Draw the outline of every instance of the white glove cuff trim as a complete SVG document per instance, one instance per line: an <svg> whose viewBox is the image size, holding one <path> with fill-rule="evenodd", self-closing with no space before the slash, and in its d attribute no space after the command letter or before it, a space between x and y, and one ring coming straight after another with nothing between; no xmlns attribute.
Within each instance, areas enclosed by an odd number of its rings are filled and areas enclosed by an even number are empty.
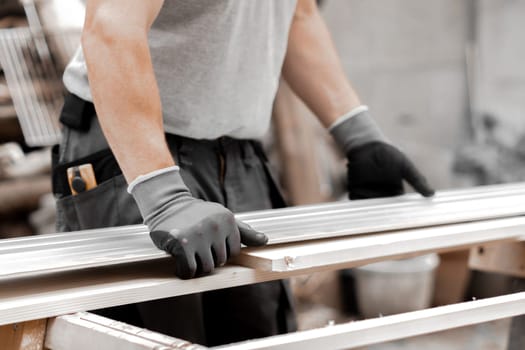
<svg viewBox="0 0 525 350"><path fill-rule="evenodd" d="M356 107L335 120L328 128L328 131L330 131L337 126L349 119L361 113L369 110L368 106L364 105L359 105L361 106Z"/></svg>
<svg viewBox="0 0 525 350"><path fill-rule="evenodd" d="M144 175L140 175L135 178L128 186L127 191L130 194L132 194L133 189L139 184L152 178L168 172L174 171L178 172L180 170L179 166L173 166L169 167L156 170Z"/></svg>

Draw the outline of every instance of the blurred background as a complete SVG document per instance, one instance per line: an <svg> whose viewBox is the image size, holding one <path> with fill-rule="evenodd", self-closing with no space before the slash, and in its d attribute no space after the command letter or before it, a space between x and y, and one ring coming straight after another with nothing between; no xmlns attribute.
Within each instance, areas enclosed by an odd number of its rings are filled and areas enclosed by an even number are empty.
<svg viewBox="0 0 525 350"><path fill-rule="evenodd" d="M406 0L326 0L319 3L341 57L347 75L385 134L409 155L438 190L525 180L525 20L525 0L452 0L430 1ZM49 147L58 141L60 134L57 119L62 104L63 92L60 74L78 45L83 18L83 2L76 0L0 0L0 238L5 238L54 232L54 200L51 194ZM276 97L272 129L264 141L290 204L297 205L345 199L345 160L335 149L325 131L283 82ZM468 266L469 250L421 258L408 264L412 267L402 288L411 283L416 287L403 294L378 296L380 300L396 299L406 298L405 309L420 308L503 294L516 289L514 279L508 276L471 270ZM337 322L372 316L364 311L371 301L359 296L359 288L368 283L396 283L388 280L388 271L397 267L394 262L389 265L305 276L292 280L302 329L322 326L332 321ZM403 341L403 349L419 348L423 345L441 349L505 349L510 321L505 320L443 334ZM421 305L408 305L414 293L421 295ZM401 344L384 344L373 349L398 349Z"/></svg>

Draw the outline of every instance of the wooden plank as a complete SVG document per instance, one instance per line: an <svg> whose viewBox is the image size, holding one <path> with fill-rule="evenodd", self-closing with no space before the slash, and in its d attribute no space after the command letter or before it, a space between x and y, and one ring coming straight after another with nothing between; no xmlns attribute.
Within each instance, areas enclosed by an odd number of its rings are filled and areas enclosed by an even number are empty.
<svg viewBox="0 0 525 350"><path fill-rule="evenodd" d="M29 177L0 181L0 215L7 215L22 211L29 211L37 209L39 204L40 199L44 194L51 193L52 189L49 175L37 175Z"/></svg>
<svg viewBox="0 0 525 350"><path fill-rule="evenodd" d="M136 350L182 349L191 350L202 350L207 348L189 342L140 328L89 313L82 312L70 315L60 316L50 320L45 341L46 348L53 350L90 350L94 349L101 350L127 350L131 349Z"/></svg>
<svg viewBox="0 0 525 350"><path fill-rule="evenodd" d="M468 264L470 249L461 250L439 254L440 262L435 274L435 280L434 295L432 305L438 306L451 304L460 302L464 300L465 291L468 285L470 273L470 270Z"/></svg>
<svg viewBox="0 0 525 350"><path fill-rule="evenodd" d="M475 242L489 242L509 240L516 240L523 236L525 231L525 216L507 219L489 220L472 223L442 226L355 237L340 238L265 247L244 249L239 257L234 260L237 264L265 271L279 272L306 269L312 269L335 265L343 264L347 267L361 265L379 260L403 258L429 252L456 250L478 244Z"/></svg>
<svg viewBox="0 0 525 350"><path fill-rule="evenodd" d="M179 280L174 275L174 266L167 260L156 261L77 271L50 275L34 278L13 279L0 281L0 325L35 319L51 317L82 311L164 298L261 282L289 277L300 272L282 273L271 273L258 271L248 268L236 266L226 266L216 270L213 274L203 277L190 280Z"/></svg>
<svg viewBox="0 0 525 350"><path fill-rule="evenodd" d="M0 121L5 122L6 119L15 122L18 126L18 122L16 120L16 112L13 106L11 105L5 105L0 102ZM0 84L0 91L1 89L1 82ZM1 96L0 94L0 98L1 100ZM0 124L0 125L4 125L2 124Z"/></svg>
<svg viewBox="0 0 525 350"><path fill-rule="evenodd" d="M376 344L414 336L436 332L525 314L525 292L492 298L450 305L390 316L326 327L324 328L304 331L213 348L217 350L324 350L347 349Z"/></svg>
<svg viewBox="0 0 525 350"><path fill-rule="evenodd" d="M369 237L342 238L312 243L308 242L296 246L270 247L256 251L252 250L252 254L257 260L257 265L261 270L237 266L228 266L218 269L212 274L204 277L183 281L174 277L174 267L169 259L52 274L29 278L17 278L0 280L0 325L28 320L44 318L70 313L200 292L286 278L303 274L362 265L370 262L402 256L410 256L426 252L431 249L459 249L469 245L477 245L483 242L496 240L515 239L523 233L524 218L520 217L468 224L454 225L442 234L438 231L416 230L409 233L390 233L379 236ZM270 267L265 267L258 262L262 261ZM308 254L304 255L305 247L308 247Z"/></svg>
<svg viewBox="0 0 525 350"><path fill-rule="evenodd" d="M285 81L281 80L275 99L272 119L275 125L275 131L284 188L290 205L296 205L318 203L326 200L321 193L320 179L318 171L319 165L317 159L317 144L310 120L307 120L311 113L301 101L293 92Z"/></svg>
<svg viewBox="0 0 525 350"><path fill-rule="evenodd" d="M493 272L510 275L518 277L525 278L525 242L510 243L506 242L505 243L487 244L472 248L469 260L469 266L473 269L477 270Z"/></svg>
<svg viewBox="0 0 525 350"><path fill-rule="evenodd" d="M39 350L43 349L46 326L46 319L39 319L41 320L36 320L6 325L0 327L0 345L2 350Z"/></svg>
<svg viewBox="0 0 525 350"><path fill-rule="evenodd" d="M316 239L353 236L399 230L405 230L432 226L519 216L525 213L525 184L513 184L499 186L475 188L466 190L442 192L431 200L423 198L418 194L407 195L395 198L352 201L240 213L236 217L269 236L269 245L295 242ZM38 236L22 239L0 240L0 279L17 278L126 263L165 258L168 254L156 248L151 241L146 227L142 225L125 226Z"/></svg>

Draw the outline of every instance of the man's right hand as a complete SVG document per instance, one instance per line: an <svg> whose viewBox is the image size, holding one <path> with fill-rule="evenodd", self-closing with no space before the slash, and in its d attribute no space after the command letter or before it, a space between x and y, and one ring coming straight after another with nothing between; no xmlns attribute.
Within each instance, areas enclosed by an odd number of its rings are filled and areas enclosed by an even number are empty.
<svg viewBox="0 0 525 350"><path fill-rule="evenodd" d="M239 254L241 242L248 246L260 246L266 244L268 238L262 233L256 231L246 224L235 220L233 213L220 204L200 200L193 197L184 183L177 167L171 167L140 177L131 184L128 190L135 198L145 222L149 229L151 238L156 246L175 257L175 272L178 277L185 279L212 272L214 268L224 265L229 257Z"/></svg>

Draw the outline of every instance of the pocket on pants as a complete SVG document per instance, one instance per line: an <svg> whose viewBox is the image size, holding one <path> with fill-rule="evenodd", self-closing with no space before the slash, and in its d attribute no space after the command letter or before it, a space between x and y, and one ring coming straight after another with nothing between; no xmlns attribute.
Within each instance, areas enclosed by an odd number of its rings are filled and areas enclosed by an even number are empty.
<svg viewBox="0 0 525 350"><path fill-rule="evenodd" d="M143 222L137 206L132 196L128 194L126 190L127 186L124 176L121 174L99 184L93 189L74 195L65 196L57 200L57 210L61 216L59 223L63 225L59 230L81 230L126 225L137 224Z"/></svg>

